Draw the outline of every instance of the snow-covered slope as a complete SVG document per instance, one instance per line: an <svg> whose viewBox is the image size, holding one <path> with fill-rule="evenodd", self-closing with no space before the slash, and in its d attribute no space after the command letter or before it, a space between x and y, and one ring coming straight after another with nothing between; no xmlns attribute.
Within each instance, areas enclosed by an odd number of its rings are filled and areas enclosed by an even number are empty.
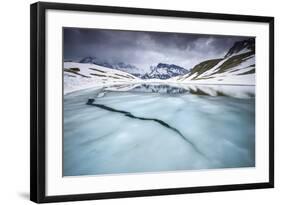
<svg viewBox="0 0 281 205"><path fill-rule="evenodd" d="M229 50L225 56L225 58L229 57L233 55L236 55L247 52L248 51L255 51L255 39L253 38L251 38L246 40L235 42L234 44Z"/></svg>
<svg viewBox="0 0 281 205"><path fill-rule="evenodd" d="M232 48L230 48L224 58L214 59L208 60L200 63L195 66L188 74L181 76L172 78L167 81L182 83L205 84L232 84L255 85L255 58L254 39L244 41L236 42Z"/></svg>
<svg viewBox="0 0 281 205"><path fill-rule="evenodd" d="M100 66L93 64L84 63L64 62L64 92L65 94L73 91L91 87L97 87L105 85L118 84L122 84L142 82L142 80L130 74L121 71Z"/></svg>

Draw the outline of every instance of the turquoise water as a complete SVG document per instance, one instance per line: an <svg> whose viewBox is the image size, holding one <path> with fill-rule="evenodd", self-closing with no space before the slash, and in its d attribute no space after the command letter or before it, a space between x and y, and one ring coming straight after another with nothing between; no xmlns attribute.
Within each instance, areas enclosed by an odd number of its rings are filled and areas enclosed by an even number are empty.
<svg viewBox="0 0 281 205"><path fill-rule="evenodd" d="M64 176L133 173L190 170L253 167L255 166L255 86L230 86L222 85L218 86L178 85L159 85L155 84L145 85L135 84L133 85L121 85L96 89L96 88L73 92L64 96L64 105L63 172Z"/></svg>

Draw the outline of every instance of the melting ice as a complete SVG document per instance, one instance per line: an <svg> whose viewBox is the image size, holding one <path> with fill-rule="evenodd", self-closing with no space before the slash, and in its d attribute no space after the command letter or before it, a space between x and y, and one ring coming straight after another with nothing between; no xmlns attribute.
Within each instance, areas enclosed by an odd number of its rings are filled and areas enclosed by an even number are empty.
<svg viewBox="0 0 281 205"><path fill-rule="evenodd" d="M64 163L63 172L64 176L151 172L208 169L255 167L255 86L203 85L193 85L133 84L128 84L99 88L95 88L74 92L64 96L64 152L63 159Z"/></svg>

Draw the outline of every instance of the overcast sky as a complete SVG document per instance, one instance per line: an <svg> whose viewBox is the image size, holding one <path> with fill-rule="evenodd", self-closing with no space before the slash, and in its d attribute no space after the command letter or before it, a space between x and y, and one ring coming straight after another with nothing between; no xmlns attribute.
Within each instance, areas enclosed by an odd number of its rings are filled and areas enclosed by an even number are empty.
<svg viewBox="0 0 281 205"><path fill-rule="evenodd" d="M177 33L144 32L122 31L110 30L92 29L70 28L64 28L64 60L79 60L88 56L94 56L112 63L117 62L122 62L132 64L144 69L148 69L152 65L156 65L161 62L162 63L175 64L183 67L189 69L204 60L223 57L234 42L246 39L249 37L218 36L212 35L189 34Z"/></svg>

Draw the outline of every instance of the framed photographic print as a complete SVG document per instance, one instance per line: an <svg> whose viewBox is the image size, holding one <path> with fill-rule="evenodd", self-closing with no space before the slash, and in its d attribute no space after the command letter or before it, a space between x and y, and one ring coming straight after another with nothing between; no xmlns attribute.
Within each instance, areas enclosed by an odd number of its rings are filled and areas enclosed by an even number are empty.
<svg viewBox="0 0 281 205"><path fill-rule="evenodd" d="M128 197L265 188L272 188L274 184L274 17L238 15L134 8L39 2L31 5L31 166L30 199L37 203Z"/></svg>

